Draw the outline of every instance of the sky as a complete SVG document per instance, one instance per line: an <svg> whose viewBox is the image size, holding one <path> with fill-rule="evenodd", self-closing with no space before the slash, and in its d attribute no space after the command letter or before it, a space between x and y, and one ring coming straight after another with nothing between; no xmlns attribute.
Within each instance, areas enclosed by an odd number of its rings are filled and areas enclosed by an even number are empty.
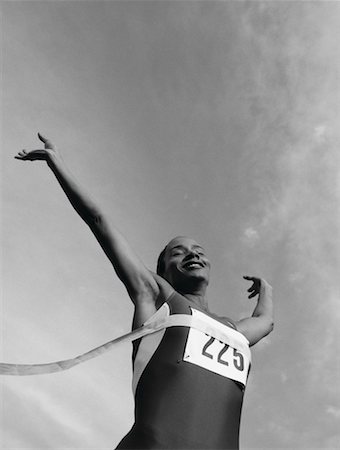
<svg viewBox="0 0 340 450"><path fill-rule="evenodd" d="M189 235L204 245L213 266L208 294L211 311L237 319L251 315L256 302L247 299L245 275L263 276L273 287L275 307L275 331L252 348L253 364L244 402L240 438L242 449L340 449L339 335L340 201L339 105L340 61L340 3L328 1L77 1L2 1L1 134L1 361L16 363L40 363L71 358L130 330L133 309L125 290L89 230L72 209L45 162L21 162L13 158L19 150L40 148L37 132L47 135L58 147L69 169L126 237L146 265L154 270L159 252L174 235ZM108 353L65 372L36 377L1 377L1 446L2 450L27 449L113 449L133 423L130 344L123 344Z"/></svg>

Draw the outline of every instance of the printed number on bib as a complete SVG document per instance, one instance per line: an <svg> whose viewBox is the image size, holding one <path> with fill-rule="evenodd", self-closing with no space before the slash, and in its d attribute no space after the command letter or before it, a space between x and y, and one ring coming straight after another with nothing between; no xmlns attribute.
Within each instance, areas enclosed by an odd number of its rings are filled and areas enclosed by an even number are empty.
<svg viewBox="0 0 340 450"><path fill-rule="evenodd" d="M206 335L208 339L202 350L202 355L213 360L216 359L217 363L227 366L231 364L238 370L242 372L244 369L244 358L242 354L235 349L230 347L228 344L218 341L214 338ZM215 345L218 343L220 345Z"/></svg>
<svg viewBox="0 0 340 450"><path fill-rule="evenodd" d="M222 342L197 329L190 328L184 354L184 361L197 365L205 369L216 373L220 375L237 381L245 385L247 379L250 362L245 354L225 342ZM213 326L226 328L226 326L198 311L192 310L193 314L202 316L207 322L207 326L211 328Z"/></svg>

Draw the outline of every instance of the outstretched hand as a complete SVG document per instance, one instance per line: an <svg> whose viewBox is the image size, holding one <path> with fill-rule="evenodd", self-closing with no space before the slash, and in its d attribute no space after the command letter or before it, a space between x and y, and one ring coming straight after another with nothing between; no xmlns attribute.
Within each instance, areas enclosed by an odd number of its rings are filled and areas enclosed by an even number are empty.
<svg viewBox="0 0 340 450"><path fill-rule="evenodd" d="M248 297L250 299L260 294L261 285L261 281L262 281L260 278L247 276L243 276L244 279L247 280L251 281L253 283L252 286L246 291L250 293Z"/></svg>
<svg viewBox="0 0 340 450"><path fill-rule="evenodd" d="M29 161L42 160L46 161L52 156L56 154L56 147L49 139L38 133L38 137L44 144L44 149L38 149L29 151L23 150L19 152L14 158L25 161Z"/></svg>

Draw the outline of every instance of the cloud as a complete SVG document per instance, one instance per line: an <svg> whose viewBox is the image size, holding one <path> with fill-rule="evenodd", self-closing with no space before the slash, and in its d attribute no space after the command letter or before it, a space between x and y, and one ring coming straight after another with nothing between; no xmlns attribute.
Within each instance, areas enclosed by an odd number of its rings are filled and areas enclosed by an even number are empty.
<svg viewBox="0 0 340 450"><path fill-rule="evenodd" d="M289 377L287 373L288 372L282 371L281 370L280 377L282 383L286 383L288 381Z"/></svg>
<svg viewBox="0 0 340 450"><path fill-rule="evenodd" d="M332 416L337 419L340 419L340 407L336 407L332 405L328 405L326 409L326 413Z"/></svg>
<svg viewBox="0 0 340 450"><path fill-rule="evenodd" d="M245 229L242 236L241 237L242 242L251 247L252 247L257 243L260 238L258 231L252 227L249 227Z"/></svg>
<svg viewBox="0 0 340 450"><path fill-rule="evenodd" d="M327 126L323 124L320 124L314 128L314 136L319 143L321 143L325 141L327 137L328 129L327 131Z"/></svg>

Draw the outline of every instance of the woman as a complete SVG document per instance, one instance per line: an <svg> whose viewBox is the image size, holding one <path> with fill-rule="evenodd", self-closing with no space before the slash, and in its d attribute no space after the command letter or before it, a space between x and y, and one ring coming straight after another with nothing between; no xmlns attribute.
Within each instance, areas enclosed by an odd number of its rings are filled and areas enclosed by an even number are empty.
<svg viewBox="0 0 340 450"><path fill-rule="evenodd" d="M209 311L206 294L209 281L210 263L202 246L192 238L179 236L171 240L159 256L157 273L148 270L135 254L119 231L112 225L89 197L79 186L64 164L60 154L50 140L38 134L39 139L44 143L44 149L19 152L16 158L25 161L46 161L75 210L88 225L110 261L116 273L125 286L134 306L133 330L156 317L162 317L173 322L171 326L135 342L133 351L135 403L135 422L131 430L122 440L117 448L122 449L238 449L239 427L244 390L250 366L249 346L253 345L273 330L273 310L271 288L265 280L253 277L243 277L252 282L249 298L258 296L256 306L251 317L235 322L227 317L219 317Z"/></svg>

